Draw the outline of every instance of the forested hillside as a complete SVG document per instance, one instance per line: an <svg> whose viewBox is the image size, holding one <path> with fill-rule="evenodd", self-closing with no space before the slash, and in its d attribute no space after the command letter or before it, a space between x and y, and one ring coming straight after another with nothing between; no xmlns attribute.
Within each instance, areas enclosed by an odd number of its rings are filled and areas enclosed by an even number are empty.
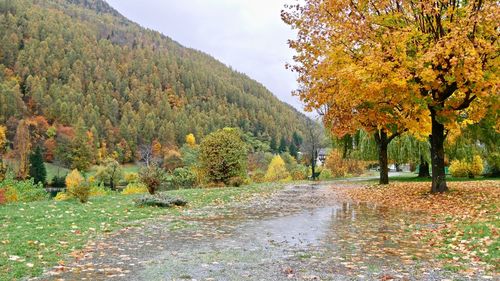
<svg viewBox="0 0 500 281"><path fill-rule="evenodd" d="M164 145L181 145L187 134L192 133L199 138L221 127L237 127L263 141L286 139L291 140L293 132L304 132L306 117L288 105L281 102L262 85L243 74L235 72L210 56L198 51L186 48L158 32L146 29L128 20L102 0L0 0L0 124L7 125L9 141L13 142L20 121L24 119L37 130L42 126L40 141L45 143L46 149L54 149L63 135L72 138L79 133L86 132L87 141L92 141L97 148L105 146L108 151L125 150L131 157L141 144L150 144L156 140Z"/></svg>

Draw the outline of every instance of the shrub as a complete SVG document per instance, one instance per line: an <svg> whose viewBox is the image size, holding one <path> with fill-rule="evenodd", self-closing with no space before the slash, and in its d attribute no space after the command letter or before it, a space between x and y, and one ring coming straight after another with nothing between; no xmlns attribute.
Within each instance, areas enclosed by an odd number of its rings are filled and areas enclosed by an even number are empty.
<svg viewBox="0 0 500 281"><path fill-rule="evenodd" d="M209 188L222 188L226 186L226 184L222 182L211 182L204 185L204 187Z"/></svg>
<svg viewBox="0 0 500 281"><path fill-rule="evenodd" d="M232 177L234 178L230 178L228 182L228 186L237 187L239 187L244 184L244 179L241 177Z"/></svg>
<svg viewBox="0 0 500 281"><path fill-rule="evenodd" d="M293 180L303 180L307 179L308 175L308 171L309 169L304 165L296 165L290 172L291 176Z"/></svg>
<svg viewBox="0 0 500 281"><path fill-rule="evenodd" d="M14 186L18 194L18 201L25 202L32 202L37 201L44 200L48 198L48 194L41 183L37 184L34 183L32 179L27 181L21 181L19 182L15 185Z"/></svg>
<svg viewBox="0 0 500 281"><path fill-rule="evenodd" d="M246 144L243 142L237 129L227 128L212 133L205 138L200 145L199 155L201 168L206 176L208 181L215 182L222 182L227 184L230 178L238 176L246 176L246 171L247 157Z"/></svg>
<svg viewBox="0 0 500 281"><path fill-rule="evenodd" d="M328 155L325 162L325 168L331 171L331 176L334 177L343 177L347 176L348 172L348 168L345 164L341 154L338 150L332 150Z"/></svg>
<svg viewBox="0 0 500 281"><path fill-rule="evenodd" d="M43 200L48 198L48 194L43 187L42 183L35 184L33 179L28 180L20 181L14 179L9 175L4 181L0 182L0 189L5 189L4 193L5 199L7 203L14 202L30 202Z"/></svg>
<svg viewBox="0 0 500 281"><path fill-rule="evenodd" d="M139 173L139 176L140 182L144 184L147 188L149 193L153 195L154 195L161 185L166 179L166 175L164 171L159 167L155 165L150 165L152 166L143 167Z"/></svg>
<svg viewBox="0 0 500 281"><path fill-rule="evenodd" d="M367 164L365 161L361 161L356 159L347 159L345 160L347 165L348 174L353 175L361 175L366 169Z"/></svg>
<svg viewBox="0 0 500 281"><path fill-rule="evenodd" d="M140 194L148 193L148 189L145 184L139 183L129 183L126 187L122 192L123 195L127 195Z"/></svg>
<svg viewBox="0 0 500 281"><path fill-rule="evenodd" d="M472 161L469 166L469 177L473 178L474 176L478 176L482 174L484 169L483 161L479 155L475 155L472 160Z"/></svg>
<svg viewBox="0 0 500 281"><path fill-rule="evenodd" d="M453 177L467 177L468 173L468 166L467 162L462 160L463 161L457 160L453 160L449 168L449 171Z"/></svg>
<svg viewBox="0 0 500 281"><path fill-rule="evenodd" d="M172 179L171 181L174 188L190 188L194 187L197 179L196 174L188 168L178 168L173 171L172 175Z"/></svg>
<svg viewBox="0 0 500 281"><path fill-rule="evenodd" d="M299 165L298 164L296 160L290 153L286 152L280 154L281 157L285 163L286 168L288 171L292 171L293 170L295 166Z"/></svg>
<svg viewBox="0 0 500 281"><path fill-rule="evenodd" d="M185 206L187 203L187 201L183 199L168 196L166 195L159 194L155 195L146 195L142 197L135 200L136 206L141 207L149 206L160 207L166 208L176 206Z"/></svg>
<svg viewBox="0 0 500 281"><path fill-rule="evenodd" d="M499 177L500 175L500 153L496 152L494 152L489 154L488 155L486 160L487 162L487 172L489 176L495 177Z"/></svg>
<svg viewBox="0 0 500 281"><path fill-rule="evenodd" d="M66 187L66 183L65 180L66 176L54 176L51 181L51 186L54 187L64 188Z"/></svg>
<svg viewBox="0 0 500 281"><path fill-rule="evenodd" d="M203 169L199 167L192 167L191 169L196 176L196 185L199 186L203 185L203 184L207 183L207 177Z"/></svg>
<svg viewBox="0 0 500 281"><path fill-rule="evenodd" d="M0 157L0 182L4 180L6 178L7 174L7 165L3 163L2 159Z"/></svg>
<svg viewBox="0 0 500 281"><path fill-rule="evenodd" d="M183 166L183 162L181 154L177 149L169 149L165 151L163 162L163 167L168 171L172 171L179 167Z"/></svg>
<svg viewBox="0 0 500 281"><path fill-rule="evenodd" d="M1 188L3 189L0 189L0 205L4 204L8 201L6 201L5 193L6 189L5 188Z"/></svg>
<svg viewBox="0 0 500 281"><path fill-rule="evenodd" d="M474 156L471 162L466 161L465 159L463 160L453 160L449 168L449 171L453 177L468 177L472 178L475 176L481 175L483 171L484 168L482 160L480 156L476 155L477 156Z"/></svg>
<svg viewBox="0 0 500 281"><path fill-rule="evenodd" d="M113 190L114 190L116 186L122 177L123 173L121 165L115 160L111 158L106 158L103 163L98 169L95 176L97 180L101 183L103 183L108 186Z"/></svg>
<svg viewBox="0 0 500 281"><path fill-rule="evenodd" d="M78 185L73 187L67 191L70 195L78 199L81 203L85 203L89 201L88 200L90 196L91 188L89 184L89 183L84 181Z"/></svg>
<svg viewBox="0 0 500 281"><path fill-rule="evenodd" d="M344 159L341 152L337 150L332 150L328 155L324 167L330 171L332 177L344 177L350 175L361 175L366 168L366 162L354 159Z"/></svg>
<svg viewBox="0 0 500 281"><path fill-rule="evenodd" d="M87 182L91 184L92 185L96 184L97 179L96 178L95 176L90 176L87 178Z"/></svg>
<svg viewBox="0 0 500 281"><path fill-rule="evenodd" d="M253 182L257 183L261 183L265 182L265 172L259 169L257 170L256 170L251 174L251 178Z"/></svg>
<svg viewBox="0 0 500 281"><path fill-rule="evenodd" d="M76 169L75 169L72 171L66 176L65 183L68 190L68 191L76 187L81 185L84 181L84 179L80 172Z"/></svg>
<svg viewBox="0 0 500 281"><path fill-rule="evenodd" d="M171 164L171 170L173 170L178 167L183 166L191 167L196 166L198 165L199 151L199 146L191 146L187 144L186 144L181 147L180 152L181 163L178 163L176 157L177 157L174 152L171 156L173 158L168 161L175 162ZM175 168L173 164L179 165Z"/></svg>
<svg viewBox="0 0 500 281"><path fill-rule="evenodd" d="M19 201L18 191L17 193L16 189L11 186L7 186L5 189L5 197L6 203L10 203L17 202Z"/></svg>
<svg viewBox="0 0 500 281"><path fill-rule="evenodd" d="M138 173L132 172L128 172L130 173L125 173L124 178L127 183L133 183L137 182L139 177L138 178Z"/></svg>
<svg viewBox="0 0 500 281"><path fill-rule="evenodd" d="M111 194L112 192L111 190L101 185L93 185L89 183L91 187L90 188L90 192L89 196L91 197L95 197L104 196Z"/></svg>
<svg viewBox="0 0 500 281"><path fill-rule="evenodd" d="M323 169L320 174L319 179L322 180L328 180L333 178L332 172L328 169Z"/></svg>
<svg viewBox="0 0 500 281"><path fill-rule="evenodd" d="M287 171L285 163L281 156L277 155L272 159L272 160L268 167L267 171L265 175L265 180L271 182L278 181L282 181L288 179L290 176L289 172Z"/></svg>
<svg viewBox="0 0 500 281"><path fill-rule="evenodd" d="M65 201L73 198L69 193L65 192L59 192L54 198L55 201Z"/></svg>
<svg viewBox="0 0 500 281"><path fill-rule="evenodd" d="M258 151L248 155L248 169L251 171L255 171L260 170L265 171L274 156L272 153L268 152L264 152Z"/></svg>

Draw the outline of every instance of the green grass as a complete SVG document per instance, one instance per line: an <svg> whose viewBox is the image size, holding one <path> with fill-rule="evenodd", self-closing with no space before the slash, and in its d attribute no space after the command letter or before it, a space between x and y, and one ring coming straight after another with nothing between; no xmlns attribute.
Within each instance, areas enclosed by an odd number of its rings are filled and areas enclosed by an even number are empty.
<svg viewBox="0 0 500 281"><path fill-rule="evenodd" d="M481 260L489 264L494 266L495 271L500 271L500 241L497 236L496 232L500 227L500 222L496 217L492 216L489 220L481 222L464 221L458 225L458 231L451 233L443 233L446 237L445 242L445 247L440 257L450 259L457 258L460 260L464 259L462 251L455 251L449 247L458 241L468 241L467 246L469 249L473 249ZM487 239L489 242L485 244L483 239Z"/></svg>
<svg viewBox="0 0 500 281"><path fill-rule="evenodd" d="M59 261L67 259L69 253L83 248L88 241L106 232L112 232L145 219L157 217L161 215L171 215L175 216L181 214L181 209L140 208L134 207L133 200L136 196L125 196L118 194L93 198L86 204L81 204L76 201L57 202L53 201L44 201L29 203L12 204L0 206L0 280L10 280L38 276L47 268L57 265ZM170 195L183 197L190 202L187 208L194 209L213 204L221 204L245 199L255 194L271 192L279 188L278 184L264 184L235 188L205 189L196 189L169 191Z"/></svg>
<svg viewBox="0 0 500 281"><path fill-rule="evenodd" d="M47 178L46 176L47 181L51 181L54 176L57 176L62 177L68 174L70 171L69 169L61 167L51 163L45 163L45 165L47 173Z"/></svg>
<svg viewBox="0 0 500 281"><path fill-rule="evenodd" d="M400 175L396 176L389 176L389 181L392 182L432 182L432 178L421 178L417 177L417 174L410 172L406 172L404 173L400 173ZM472 181L495 180L500 180L500 178L488 177L483 177L483 176L472 178L474 179L466 178L468 177L462 178L452 177L451 175L447 175L446 180L449 182L463 182ZM377 183L379 179L371 179L366 181L366 182L370 182ZM373 174L371 175L378 176L378 174L377 174Z"/></svg>
<svg viewBox="0 0 500 281"><path fill-rule="evenodd" d="M390 181L405 182L432 182L432 178L420 178L415 175L410 175L408 176L398 176L390 177ZM499 180L499 178L478 177L472 178L474 179L466 178L459 178L448 175L445 179L449 182L459 182L472 181L493 180Z"/></svg>
<svg viewBox="0 0 500 281"><path fill-rule="evenodd" d="M132 173L130 172L138 173L140 169L140 166L136 164L125 164L121 166L122 168L123 173ZM95 175L99 166L94 165L94 166L91 167L88 172L85 173L87 177Z"/></svg>

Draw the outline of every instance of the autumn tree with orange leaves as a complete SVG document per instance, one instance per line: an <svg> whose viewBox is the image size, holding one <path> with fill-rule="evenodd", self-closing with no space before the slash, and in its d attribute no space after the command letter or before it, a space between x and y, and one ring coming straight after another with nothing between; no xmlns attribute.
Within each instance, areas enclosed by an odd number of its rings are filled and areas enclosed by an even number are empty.
<svg viewBox="0 0 500 281"><path fill-rule="evenodd" d="M334 133L341 136L360 128L377 133L379 140L385 137L389 139L405 131L419 136L428 136L431 144L432 172L432 192L443 192L447 190L445 171L444 143L448 133L459 131L461 126L477 122L493 107L494 112L498 113L498 26L500 11L497 1L424 0L420 1L400 0L363 1L333 0L306 0L305 4L289 5L282 15L284 21L298 31L298 38L290 42L290 46L297 51L292 69L299 74L300 89L296 92L309 108L323 111L325 124Z"/></svg>

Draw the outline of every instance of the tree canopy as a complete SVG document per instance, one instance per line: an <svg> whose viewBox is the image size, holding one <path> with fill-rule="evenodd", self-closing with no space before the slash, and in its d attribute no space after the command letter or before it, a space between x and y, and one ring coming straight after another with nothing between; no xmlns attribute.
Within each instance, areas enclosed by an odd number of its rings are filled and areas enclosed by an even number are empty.
<svg viewBox="0 0 500 281"><path fill-rule="evenodd" d="M477 122L493 107L494 114L498 114L498 25L500 10L497 1L450 1L428 0L415 2L409 0L389 1L307 0L304 4L293 5L283 12L283 19L298 31L298 38L289 43L299 54L294 58L298 64L289 66L299 74L300 89L297 93L310 109L321 109L325 115L324 122L335 134L342 135L360 128L370 131L381 130L388 135L407 130L415 135L430 136L433 174L432 192L441 192L447 190L444 174L444 141L448 133L455 131L462 126Z"/></svg>

